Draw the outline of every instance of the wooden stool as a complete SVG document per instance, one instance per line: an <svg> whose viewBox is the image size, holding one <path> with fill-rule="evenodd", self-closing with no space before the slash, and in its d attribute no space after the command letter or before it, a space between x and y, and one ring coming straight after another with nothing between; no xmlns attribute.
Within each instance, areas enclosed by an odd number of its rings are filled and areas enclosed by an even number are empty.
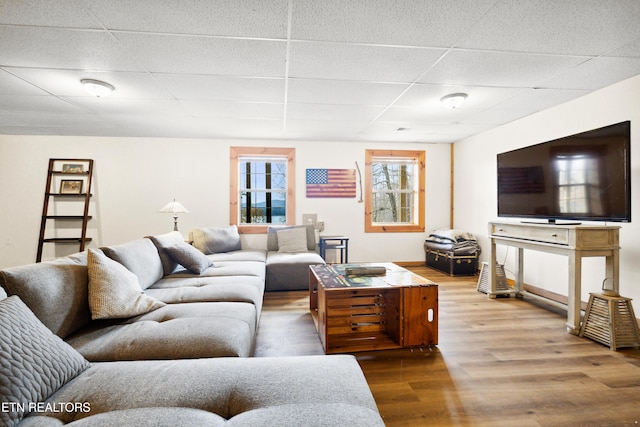
<svg viewBox="0 0 640 427"><path fill-rule="evenodd" d="M594 293L590 293L590 297L579 334L580 337L586 337L600 343L609 346L614 352L617 348L626 347L635 347L640 346L640 331L637 324L630 298L622 297L618 295L614 295Z"/></svg>

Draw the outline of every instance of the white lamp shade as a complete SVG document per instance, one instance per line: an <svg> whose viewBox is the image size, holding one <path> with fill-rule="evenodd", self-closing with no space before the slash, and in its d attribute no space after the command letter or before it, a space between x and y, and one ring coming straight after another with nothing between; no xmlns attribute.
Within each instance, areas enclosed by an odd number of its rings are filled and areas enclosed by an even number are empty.
<svg viewBox="0 0 640 427"><path fill-rule="evenodd" d="M157 212L164 213L170 213L174 214L181 213L189 213L189 212L182 204L178 202L174 200L166 205L161 209Z"/></svg>

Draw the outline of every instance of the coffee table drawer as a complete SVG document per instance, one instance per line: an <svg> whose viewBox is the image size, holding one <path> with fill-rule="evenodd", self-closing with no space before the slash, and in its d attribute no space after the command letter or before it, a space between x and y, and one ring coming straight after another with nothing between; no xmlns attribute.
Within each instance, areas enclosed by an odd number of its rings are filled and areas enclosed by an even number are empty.
<svg viewBox="0 0 640 427"><path fill-rule="evenodd" d="M394 308L389 303L390 291L377 291L363 292L359 291L347 292L327 292L327 326L329 335L344 334L360 332L385 332L389 323L387 319L388 314L394 314Z"/></svg>

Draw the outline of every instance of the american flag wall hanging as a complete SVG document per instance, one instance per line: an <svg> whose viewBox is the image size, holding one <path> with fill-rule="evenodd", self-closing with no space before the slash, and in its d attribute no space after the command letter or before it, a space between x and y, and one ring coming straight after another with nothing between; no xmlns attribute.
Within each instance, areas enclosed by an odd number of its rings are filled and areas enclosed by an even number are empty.
<svg viewBox="0 0 640 427"><path fill-rule="evenodd" d="M355 169L306 169L306 196L309 198L356 198L356 174Z"/></svg>

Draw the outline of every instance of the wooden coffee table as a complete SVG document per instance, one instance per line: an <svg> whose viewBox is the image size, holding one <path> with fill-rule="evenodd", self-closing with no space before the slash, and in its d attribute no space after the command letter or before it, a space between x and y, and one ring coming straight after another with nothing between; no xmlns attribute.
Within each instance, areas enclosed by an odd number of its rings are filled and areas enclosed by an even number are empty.
<svg viewBox="0 0 640 427"><path fill-rule="evenodd" d="M350 276L345 274L345 267L356 266L352 264L314 265L310 267L310 310L324 349L326 354L412 347L432 346L438 344L438 286L433 282L392 263L377 263L373 264L356 264L359 266L384 266L387 274L376 276Z"/></svg>

